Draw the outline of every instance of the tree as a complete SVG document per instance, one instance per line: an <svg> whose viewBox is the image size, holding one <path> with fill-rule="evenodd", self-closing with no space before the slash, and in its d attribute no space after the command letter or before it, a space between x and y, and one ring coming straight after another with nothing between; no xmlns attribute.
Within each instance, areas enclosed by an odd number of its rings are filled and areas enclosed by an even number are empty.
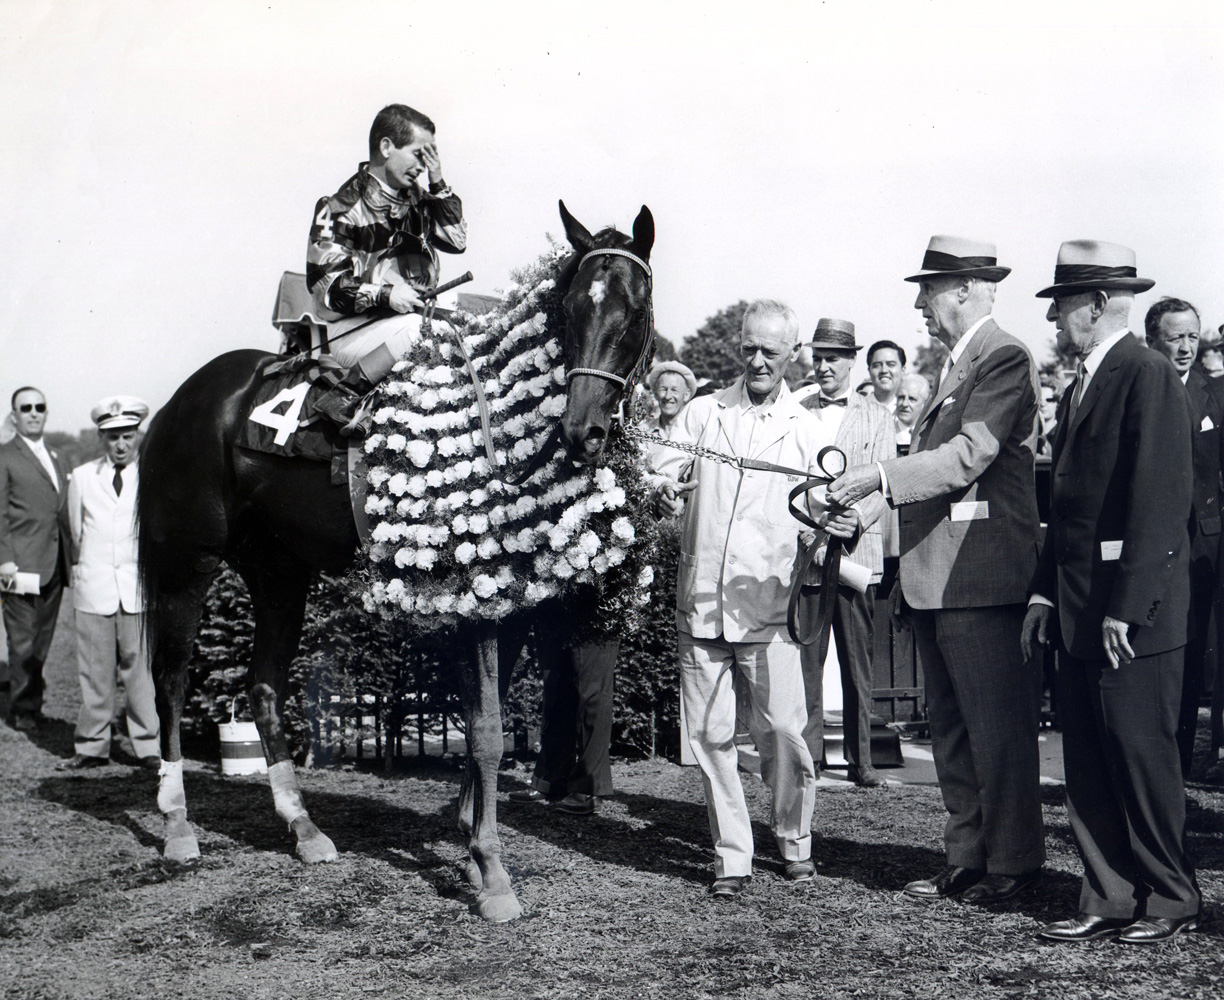
<svg viewBox="0 0 1224 1000"><path fill-rule="evenodd" d="M933 388L937 388L940 375L949 353L948 349L936 338L930 337L927 344L919 346L916 351L910 367L917 373L922 375L931 383Z"/></svg>
<svg viewBox="0 0 1224 1000"><path fill-rule="evenodd" d="M654 352L654 361L660 362L676 360L677 356L677 351L675 346L671 340L659 334L657 330L655 331Z"/></svg>
<svg viewBox="0 0 1224 1000"><path fill-rule="evenodd" d="M679 353L680 360L690 368L698 378L708 378L718 385L725 386L739 377L743 370L743 361L739 352L739 340L743 316L748 307L748 302L741 300L708 318L695 333L685 338Z"/></svg>

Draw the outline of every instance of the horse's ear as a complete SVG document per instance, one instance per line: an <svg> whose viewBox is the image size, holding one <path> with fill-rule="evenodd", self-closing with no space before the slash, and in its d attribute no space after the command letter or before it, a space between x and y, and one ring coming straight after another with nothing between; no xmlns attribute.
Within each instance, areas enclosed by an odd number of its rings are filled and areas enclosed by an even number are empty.
<svg viewBox="0 0 1224 1000"><path fill-rule="evenodd" d="M648 207L643 205L633 225L633 240L632 247L635 254L644 260L648 259L654 242L655 232L653 217Z"/></svg>
<svg viewBox="0 0 1224 1000"><path fill-rule="evenodd" d="M563 201L559 200L559 209L567 237L572 247L580 253L590 252L595 246L594 239L588 230L569 213Z"/></svg>

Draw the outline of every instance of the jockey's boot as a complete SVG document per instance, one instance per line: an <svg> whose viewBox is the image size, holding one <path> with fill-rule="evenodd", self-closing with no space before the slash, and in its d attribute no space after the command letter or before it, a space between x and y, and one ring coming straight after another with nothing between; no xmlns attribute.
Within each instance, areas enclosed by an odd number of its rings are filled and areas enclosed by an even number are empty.
<svg viewBox="0 0 1224 1000"><path fill-rule="evenodd" d="M368 419L360 405L364 396L373 390L391 371L397 360L385 343L364 356L346 372L342 378L313 401L311 412L325 416L340 427L341 436L364 436L368 429Z"/></svg>

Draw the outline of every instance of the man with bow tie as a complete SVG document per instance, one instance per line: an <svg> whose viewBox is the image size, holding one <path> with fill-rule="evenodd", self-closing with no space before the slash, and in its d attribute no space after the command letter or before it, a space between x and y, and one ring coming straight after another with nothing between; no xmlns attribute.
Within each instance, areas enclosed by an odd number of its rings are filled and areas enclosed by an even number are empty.
<svg viewBox="0 0 1224 1000"><path fill-rule="evenodd" d="M142 637L142 601L138 581L135 506L138 478L137 453L140 425L148 414L148 405L134 396L115 396L102 400L90 412L106 449L103 457L75 468L69 489L68 512L73 538L79 550L73 581L82 704L74 734L75 756L58 765L59 770L78 770L105 766L109 760L119 681L125 689L128 734L141 765L152 770L160 767L159 729L151 670Z"/></svg>
<svg viewBox="0 0 1224 1000"><path fill-rule="evenodd" d="M33 731L40 720L44 689L43 668L54 633L71 556L71 544L66 505L69 471L57 454L49 450L42 438L48 408L42 391L26 385L12 395L12 415L18 434L0 448L0 590L3 594L3 613L9 648L10 690L8 721L19 731Z"/></svg>
<svg viewBox="0 0 1224 1000"><path fill-rule="evenodd" d="M999 328L992 315L996 287L1011 271L998 265L994 244L940 235L930 240L921 271L905 279L920 285L914 308L921 310L930 332L951 351L936 389L915 425L909 456L850 469L829 488L830 499L847 506L878 490L899 510L901 557L896 609L911 621L924 677L935 764L948 817L945 832L946 866L937 874L905 885L907 895L926 900L955 896L977 903L1005 900L1038 880L1044 857L1038 751L1041 664L1024 660L1019 642L1029 581L1035 566L1039 522L1034 484L1038 378L1031 356L1022 343Z"/></svg>
<svg viewBox="0 0 1224 1000"><path fill-rule="evenodd" d="M871 573L865 593L844 584L838 585L831 628L840 668L843 697L844 751L851 781L868 788L885 784L871 761L872 648L875 589L883 575L882 519L887 515L887 504L877 491L853 507L862 534L853 552L845 553L845 560L862 566ZM795 397L824 425L850 464L889 461L897 456L891 413L871 396L851 392L850 377L860 345L856 344L854 324L846 320L823 318L818 321L811 345L815 383L797 390ZM816 643L801 648L808 716L804 737L817 767L823 756L823 666Z"/></svg>

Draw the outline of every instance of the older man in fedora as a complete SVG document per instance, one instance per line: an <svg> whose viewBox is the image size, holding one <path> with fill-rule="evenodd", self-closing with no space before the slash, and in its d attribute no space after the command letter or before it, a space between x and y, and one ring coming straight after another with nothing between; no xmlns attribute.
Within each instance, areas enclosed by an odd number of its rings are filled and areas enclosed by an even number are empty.
<svg viewBox="0 0 1224 1000"><path fill-rule="evenodd" d="M871 660L875 590L883 575L882 519L889 513L882 495L872 492L851 509L859 521L860 536L854 551L846 554L845 559L864 568L871 575L865 591L844 584L838 585L832 621L832 631L840 669L843 699L844 750L850 779L863 787L875 787L885 783L871 763L872 664ZM884 462L897 456L891 412L869 395L852 392L850 378L858 350L853 322L840 319L820 318L809 346L813 361L814 383L797 390L796 397L825 427L850 464ZM815 763L823 758L823 666L816 643L802 647L801 655L809 719L804 734Z"/></svg>
<svg viewBox="0 0 1224 1000"><path fill-rule="evenodd" d="M932 237L920 271L906 279L920 286L915 302L930 330L951 351L939 382L915 426L909 456L852 468L829 488L831 499L850 505L878 489L899 510L901 555L897 609L911 621L924 675L934 759L948 818L945 830L946 866L933 876L912 881L904 889L909 896L926 900L958 895L968 902L992 902L1008 898L1037 881L1044 858L1038 755L1040 665L1021 657L1019 639L1029 581L1035 566L1039 523L1034 486L1034 452L1037 434L1038 380L1033 360L1023 344L1000 328L991 315L996 287L1011 271L998 264L994 244L954 237Z"/></svg>
<svg viewBox="0 0 1224 1000"><path fill-rule="evenodd" d="M1155 284L1138 276L1134 252L1116 244L1076 239L1060 246L1053 284L1036 294L1053 300L1046 315L1079 356L1076 380L1061 400L1053 448L1051 513L1023 629L1023 647L1055 638L1059 648L1058 713L1062 733L1069 819L1085 866L1077 916L1046 926L1039 934L1049 940L1079 942L1112 935L1132 945L1158 942L1195 927L1202 902L1184 842L1185 802L1176 737L1191 594L1189 521L1193 492L1190 418L1184 389L1168 358L1146 348L1127 328L1135 294Z"/></svg>
<svg viewBox="0 0 1224 1000"><path fill-rule="evenodd" d="M138 585L135 499L137 490L139 429L150 408L135 396L113 396L100 401L91 412L105 448L104 456L74 469L68 492L68 515L78 554L73 576L79 673L82 701L74 736L75 755L57 766L61 770L83 770L108 764L112 740L112 721L117 711L119 681L125 690L127 730L140 764L153 770L160 766L158 720L155 708L154 687L142 635L142 599Z"/></svg>

